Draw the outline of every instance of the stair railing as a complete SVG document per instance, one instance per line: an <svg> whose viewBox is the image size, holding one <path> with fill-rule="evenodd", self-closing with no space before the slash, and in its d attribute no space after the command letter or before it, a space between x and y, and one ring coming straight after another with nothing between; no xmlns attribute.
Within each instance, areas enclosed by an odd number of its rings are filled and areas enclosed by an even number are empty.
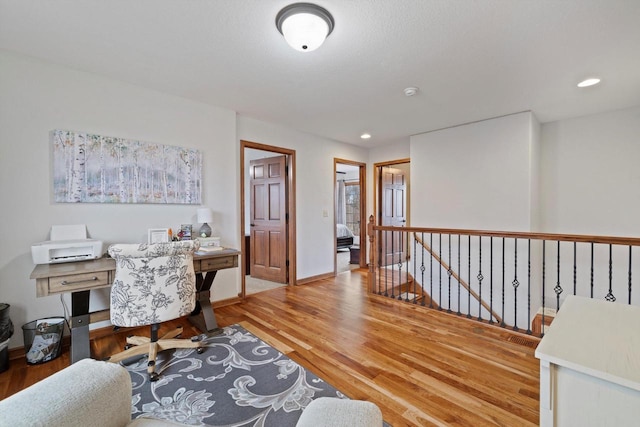
<svg viewBox="0 0 640 427"><path fill-rule="evenodd" d="M427 243L423 242L421 238L415 233L413 233L415 241L427 251L434 259L438 263L456 280L458 281L464 290L465 290L488 311L490 312L497 322L502 323L502 318L493 309L489 304L482 300L478 294L468 285L466 281L461 278L457 272L453 271L451 267L436 254Z"/></svg>
<svg viewBox="0 0 640 427"><path fill-rule="evenodd" d="M369 288L371 292L414 304L445 311L477 320L541 336L568 294L592 298L601 298L611 302L640 305L640 292L633 292L633 284L638 281L640 264L640 238L542 233L493 231L433 228L377 226L370 216L367 232L369 239Z"/></svg>

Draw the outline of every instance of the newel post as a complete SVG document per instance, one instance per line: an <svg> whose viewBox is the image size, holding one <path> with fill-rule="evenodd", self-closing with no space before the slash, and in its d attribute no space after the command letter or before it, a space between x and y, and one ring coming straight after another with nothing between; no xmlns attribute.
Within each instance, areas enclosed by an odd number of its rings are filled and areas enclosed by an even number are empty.
<svg viewBox="0 0 640 427"><path fill-rule="evenodd" d="M367 233L369 240L369 248L368 279L368 283L370 292L374 292L375 278L375 265L376 246L375 241L374 220L374 216L370 214L369 219L367 226Z"/></svg>

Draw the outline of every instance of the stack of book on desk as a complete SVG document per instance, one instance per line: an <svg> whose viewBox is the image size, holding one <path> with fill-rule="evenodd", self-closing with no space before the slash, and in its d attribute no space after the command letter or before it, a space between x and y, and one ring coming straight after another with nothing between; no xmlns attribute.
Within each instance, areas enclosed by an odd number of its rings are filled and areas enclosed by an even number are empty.
<svg viewBox="0 0 640 427"><path fill-rule="evenodd" d="M223 250L224 248L220 246L201 246L195 253L200 255L209 253L217 251Z"/></svg>

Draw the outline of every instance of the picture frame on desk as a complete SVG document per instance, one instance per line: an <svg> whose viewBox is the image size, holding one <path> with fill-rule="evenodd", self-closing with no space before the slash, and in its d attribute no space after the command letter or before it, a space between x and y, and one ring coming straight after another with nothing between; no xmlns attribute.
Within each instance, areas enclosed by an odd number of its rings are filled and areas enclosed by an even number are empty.
<svg viewBox="0 0 640 427"><path fill-rule="evenodd" d="M160 228L158 229L148 229L148 242L149 244L166 242L170 242L169 235L169 228Z"/></svg>
<svg viewBox="0 0 640 427"><path fill-rule="evenodd" d="M179 234L180 240L191 240L192 238L192 225L190 224L181 224L181 229Z"/></svg>

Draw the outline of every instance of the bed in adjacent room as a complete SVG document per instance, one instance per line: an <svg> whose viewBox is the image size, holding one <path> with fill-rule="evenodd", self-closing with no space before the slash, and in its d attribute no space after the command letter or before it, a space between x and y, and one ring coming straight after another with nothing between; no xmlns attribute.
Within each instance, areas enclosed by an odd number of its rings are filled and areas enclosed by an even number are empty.
<svg viewBox="0 0 640 427"><path fill-rule="evenodd" d="M354 243L354 234L346 225L342 224L336 224L337 240L337 249L349 249Z"/></svg>

